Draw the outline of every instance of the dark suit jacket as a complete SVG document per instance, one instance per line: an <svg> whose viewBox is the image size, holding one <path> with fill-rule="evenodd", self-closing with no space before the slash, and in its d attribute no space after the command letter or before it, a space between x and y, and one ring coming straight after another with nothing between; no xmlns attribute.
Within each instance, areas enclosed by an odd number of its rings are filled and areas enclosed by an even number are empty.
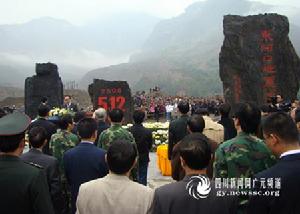
<svg viewBox="0 0 300 214"><path fill-rule="evenodd" d="M135 143L136 142L139 155L139 162L149 162L149 151L151 150L153 141L152 136L152 131L142 126L144 125L141 124L134 124L133 126L129 128L129 130L133 135L135 139Z"/></svg>
<svg viewBox="0 0 300 214"><path fill-rule="evenodd" d="M180 142L176 144L173 149L171 161L172 173L172 178L177 181L178 181L182 180L185 176L185 172L181 165L179 150L180 151L181 142ZM210 139L207 139L210 144L211 147L212 157L207 168L207 175L211 180L213 176L213 168L214 156L215 152L218 147L218 143ZM207 138L206 136L205 136L201 133L193 133L190 135L201 135Z"/></svg>
<svg viewBox="0 0 300 214"><path fill-rule="evenodd" d="M39 118L33 122L29 125L28 131L30 131L31 128L39 126L44 127L47 132L47 144L44 146L43 151L46 154L50 155L49 144L52 134L56 133L56 125L49 121L44 118Z"/></svg>
<svg viewBox="0 0 300 214"><path fill-rule="evenodd" d="M277 178L281 178L281 182L280 197L273 196L269 196L261 197L263 196L256 197L252 197L249 202L248 213L254 213L258 214L262 213L267 214L296 214L300 213L299 192L300 194L300 153L296 154L292 154L281 158L276 165L254 176L259 179L263 178L267 179L272 177L274 181L276 177ZM272 190L277 191L277 188Z"/></svg>
<svg viewBox="0 0 300 214"><path fill-rule="evenodd" d="M168 157L170 161L171 159L173 147L173 146L181 140L188 134L187 129L187 122L188 116L186 115L182 115L181 117L171 122L169 126L169 133L168 152Z"/></svg>
<svg viewBox="0 0 300 214"><path fill-rule="evenodd" d="M77 105L73 103L70 103L70 105L63 104L63 108L67 109L71 111L76 112L78 111Z"/></svg>
<svg viewBox="0 0 300 214"><path fill-rule="evenodd" d="M76 207L76 201L80 185L91 180L103 177L108 174L107 166L105 160L105 151L97 147L93 144L85 142L82 142L74 148L67 151L64 155L64 166L67 180L71 187L71 193L72 213L75 213Z"/></svg>
<svg viewBox="0 0 300 214"><path fill-rule="evenodd" d="M153 214L186 214L195 213L226 214L232 214L236 213L237 201L235 197L217 197L217 193L216 191L214 182L211 182L211 190L207 198L201 198L197 200L190 195L188 189L186 188L191 176L187 176L181 181L165 185L156 189L155 191L153 208L154 206Z"/></svg>
<svg viewBox="0 0 300 214"><path fill-rule="evenodd" d="M224 142L233 138L236 137L237 133L237 131L234 125L234 122L232 118L227 118L221 117L221 119L218 123L222 125L223 125L224 129Z"/></svg>
<svg viewBox="0 0 300 214"><path fill-rule="evenodd" d="M26 153L22 154L20 158L25 162L30 163L38 164L44 168L48 183L50 193L54 208L55 208L56 212L57 213L61 213L59 212L63 207L63 202L61 196L61 189L60 176L59 172L57 159L51 156L44 154L40 151L34 148L32 148Z"/></svg>

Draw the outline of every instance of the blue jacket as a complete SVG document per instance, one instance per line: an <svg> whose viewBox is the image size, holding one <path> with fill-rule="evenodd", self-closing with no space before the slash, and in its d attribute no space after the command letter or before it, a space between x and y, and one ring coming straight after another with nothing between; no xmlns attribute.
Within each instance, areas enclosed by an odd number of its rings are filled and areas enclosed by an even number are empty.
<svg viewBox="0 0 300 214"><path fill-rule="evenodd" d="M76 209L76 201L80 185L84 183L94 179L101 178L108 174L108 170L107 165L105 161L105 151L97 147L93 144L86 142L82 142L74 148L69 150L65 153L63 158L64 162L65 171L67 180L71 188L71 195L72 213L75 213Z"/></svg>

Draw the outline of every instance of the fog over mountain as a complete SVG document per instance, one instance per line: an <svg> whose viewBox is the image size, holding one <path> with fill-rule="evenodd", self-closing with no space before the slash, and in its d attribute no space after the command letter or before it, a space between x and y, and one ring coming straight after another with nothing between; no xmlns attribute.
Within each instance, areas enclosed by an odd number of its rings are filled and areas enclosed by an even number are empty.
<svg viewBox="0 0 300 214"><path fill-rule="evenodd" d="M138 50L146 40L155 25L159 20L158 18L139 13L133 13L131 14L118 14L111 16L107 16L97 20L92 21L82 26L75 26L66 21L47 17L33 20L27 23L15 25L0 25L0 70L4 78L1 78L0 84L11 85L23 87L25 76L34 74L35 63L40 62L46 62L50 61L58 65L61 76L66 80L77 80L83 76L88 70L95 68L128 61L130 55Z"/></svg>
<svg viewBox="0 0 300 214"><path fill-rule="evenodd" d="M263 13L277 13L288 16L290 23L290 37L298 53L300 53L300 11L298 7L269 5L260 2L241 0L208 0L197 2L186 8L185 12L178 16L168 19L161 20L155 17L139 13L130 13L107 16L80 26L73 25L66 21L47 17L16 25L0 25L0 71L5 72L5 78L1 78L0 85L16 85L23 87L25 76L34 74L34 63L51 61L57 64L63 80L80 80L80 86L85 89L92 82L93 78L98 78L110 80L128 80L133 90L145 90L158 84L163 90L173 94L178 91L183 90L192 95L205 95L221 93L222 88L218 72L218 56L223 40L222 26L223 16L228 14L237 15L249 15Z"/></svg>
<svg viewBox="0 0 300 214"><path fill-rule="evenodd" d="M241 0L228 0L224 1L212 0L206 0L208 1L195 3L188 7L182 15L167 20L163 20L159 23L156 26L140 52L131 56L129 63L109 67L90 71L83 79L81 83L85 88L93 78L116 79L123 79L128 80L135 90L140 90L147 89L154 85L158 85L164 90L170 93L174 94L178 91L184 90L189 94L198 96L222 93L222 88L218 72L218 56L223 40L222 26L223 20L223 16L228 14L241 15L245 15L280 12L289 17L291 26L291 32L290 37L298 53L300 53L299 26L297 26L300 15L298 8L268 5L256 2Z"/></svg>

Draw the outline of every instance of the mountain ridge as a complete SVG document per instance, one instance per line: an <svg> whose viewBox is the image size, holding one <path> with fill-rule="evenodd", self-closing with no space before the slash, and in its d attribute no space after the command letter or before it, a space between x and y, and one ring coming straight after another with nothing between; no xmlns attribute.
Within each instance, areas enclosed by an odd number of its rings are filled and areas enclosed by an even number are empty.
<svg viewBox="0 0 300 214"><path fill-rule="evenodd" d="M144 44L141 52L131 55L129 63L120 65L116 67L95 69L84 76L81 82L82 87L87 87L87 83L92 81L93 78L116 80L128 80L134 90L143 90L157 85L164 90L171 94L175 94L180 91L186 91L187 94L195 96L205 96L222 93L222 85L219 76L218 56L223 42L224 37L222 31L223 15L231 14L240 15L249 15L254 10L260 13L264 13L264 11L272 11L277 6L263 4L258 2L254 2L233 0L223 1L217 5L215 4L216 0L210 0L203 2L197 2L188 7L183 14L167 20L163 20L157 24L149 38ZM291 39L298 52L300 51L299 28L295 23L289 23L293 32L290 35ZM152 63L157 65L164 64L163 68L155 65L152 70L144 67ZM230 2L236 6L231 7Z"/></svg>

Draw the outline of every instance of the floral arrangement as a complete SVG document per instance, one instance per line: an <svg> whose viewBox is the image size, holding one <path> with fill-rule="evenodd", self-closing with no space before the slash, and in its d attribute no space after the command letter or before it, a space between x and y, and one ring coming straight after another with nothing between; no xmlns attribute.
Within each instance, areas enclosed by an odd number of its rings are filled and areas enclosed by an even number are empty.
<svg viewBox="0 0 300 214"><path fill-rule="evenodd" d="M169 127L169 122L163 122L165 123L160 122L156 122L150 123L152 122L145 122L147 123L143 123L144 127L154 130L164 129L168 129Z"/></svg>
<svg viewBox="0 0 300 214"><path fill-rule="evenodd" d="M54 109L50 110L49 115L51 117L59 117L69 114L73 116L74 114L75 113L64 108L52 108Z"/></svg>
<svg viewBox="0 0 300 214"><path fill-rule="evenodd" d="M167 144L168 142L168 130L164 130L158 129L160 130L154 131L152 132L152 136L154 140L154 149L158 148L156 147L163 144Z"/></svg>

